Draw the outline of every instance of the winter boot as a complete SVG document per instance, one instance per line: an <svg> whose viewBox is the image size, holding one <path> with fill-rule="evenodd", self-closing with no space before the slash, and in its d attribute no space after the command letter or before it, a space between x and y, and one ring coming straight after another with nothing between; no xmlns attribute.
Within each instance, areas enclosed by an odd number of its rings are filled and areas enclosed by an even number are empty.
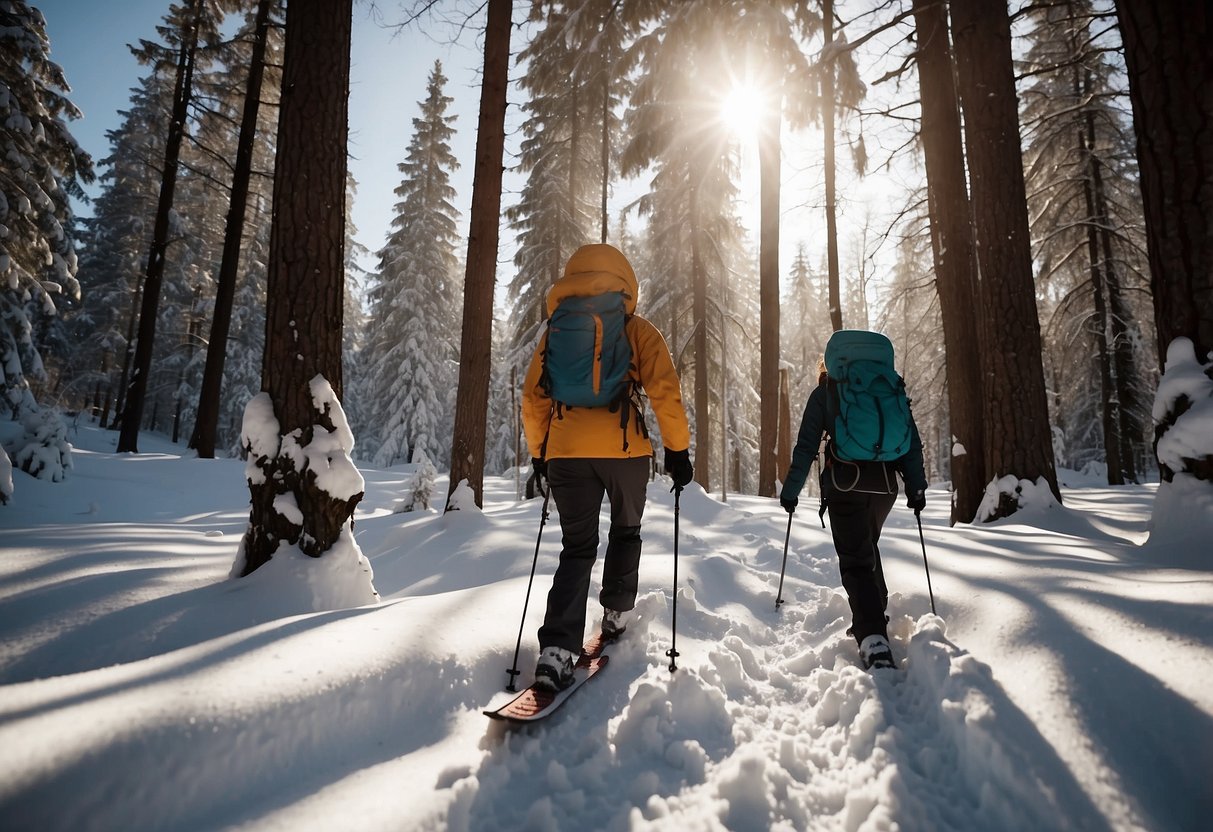
<svg viewBox="0 0 1213 832"><path fill-rule="evenodd" d="M562 648L552 646L541 649L535 673L535 686L553 691L563 690L573 683L574 679L573 669L579 654Z"/></svg>
<svg viewBox="0 0 1213 832"><path fill-rule="evenodd" d="M601 630L604 641L613 641L621 637L626 630L629 615L628 611L621 611L604 608Z"/></svg>
<svg viewBox="0 0 1213 832"><path fill-rule="evenodd" d="M886 637L878 634L873 634L864 638L859 647L859 652L865 668L869 669L892 668L896 666L890 646Z"/></svg>

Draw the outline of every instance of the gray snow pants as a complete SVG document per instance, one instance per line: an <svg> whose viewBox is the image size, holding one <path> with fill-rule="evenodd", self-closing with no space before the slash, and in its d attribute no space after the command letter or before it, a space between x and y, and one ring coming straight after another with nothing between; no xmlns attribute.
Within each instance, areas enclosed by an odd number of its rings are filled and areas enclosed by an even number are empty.
<svg viewBox="0 0 1213 832"><path fill-rule="evenodd" d="M548 461L548 481L559 515L562 532L562 550L547 602L545 620L538 633L540 648L555 646L579 653L584 638L587 599L599 542L599 515L604 495L609 499L611 520L604 560L602 588L598 599L605 608L626 611L634 608L638 587L638 573L641 550L640 526L645 505L650 457L634 458L557 458Z"/></svg>

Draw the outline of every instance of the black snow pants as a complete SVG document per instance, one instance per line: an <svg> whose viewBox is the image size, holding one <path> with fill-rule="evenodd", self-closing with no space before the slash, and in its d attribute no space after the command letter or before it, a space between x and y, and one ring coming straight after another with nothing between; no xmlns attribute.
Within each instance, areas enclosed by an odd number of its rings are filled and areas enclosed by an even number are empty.
<svg viewBox="0 0 1213 832"><path fill-rule="evenodd" d="M588 592L599 543L599 516L604 495L609 499L611 520L604 560L602 586L599 599L605 608L623 611L631 610L635 604L641 548L640 528L645 504L650 462L650 457L632 458L557 458L548 461L548 480L559 515L562 532L562 551L547 602L545 620L538 633L540 648L555 646L579 653L584 637Z"/></svg>
<svg viewBox="0 0 1213 832"><path fill-rule="evenodd" d="M883 573L878 542L883 525L895 502L898 493L887 494L832 490L828 497L827 505L834 544L838 557L842 581L852 613L852 633L858 643L873 633L887 637L885 612L888 600L888 592Z"/></svg>

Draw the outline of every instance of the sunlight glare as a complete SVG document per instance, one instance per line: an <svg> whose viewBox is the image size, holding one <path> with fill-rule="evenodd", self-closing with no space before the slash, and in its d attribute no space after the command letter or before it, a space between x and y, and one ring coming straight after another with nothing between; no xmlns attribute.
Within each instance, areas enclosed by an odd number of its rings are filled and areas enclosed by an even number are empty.
<svg viewBox="0 0 1213 832"><path fill-rule="evenodd" d="M766 95L751 85L739 84L732 87L720 102L720 117L725 127L739 139L748 140L757 136L766 107Z"/></svg>

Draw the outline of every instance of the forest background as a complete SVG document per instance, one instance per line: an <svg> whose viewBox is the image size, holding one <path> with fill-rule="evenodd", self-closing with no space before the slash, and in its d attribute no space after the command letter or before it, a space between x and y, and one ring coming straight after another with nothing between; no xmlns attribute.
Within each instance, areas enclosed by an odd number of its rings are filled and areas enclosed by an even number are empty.
<svg viewBox="0 0 1213 832"><path fill-rule="evenodd" d="M1025 204L1031 237L1032 316L1007 308L1011 339L986 355L1040 354L1043 373L1022 399L947 388L948 368L936 272L944 245L932 240L918 117L921 62L915 38L933 4L615 3L517 3L509 67L506 167L511 178L499 214L508 244L500 250L483 470L502 472L519 463L515 381L541 331L543 295L573 247L601 236L627 251L642 278L642 310L665 331L681 370L694 425L697 478L705 488L770 494L825 338L839 326L882 329L893 339L914 398L932 481L949 481L968 450L950 394L1038 415L1034 393L1047 397L1047 428L1005 432L1033 458L1014 473L1055 486L1055 466L1105 473L1111 483L1145 478L1153 469L1151 407L1159 367L1128 85L1114 5L1088 2L1027 4L1009 9ZM75 219L60 205L54 262L62 280L20 285L29 343L13 338L23 371L5 375L14 415L37 402L121 427L130 451L140 429L163 430L197 448L202 403L220 409L204 445L239 454L245 405L263 386L266 287L283 10L280 3L192 2L169 6L155 36L136 44L142 71L97 163L91 215ZM341 400L363 458L381 465L424 460L449 468L456 420L463 285L467 188L456 178L474 166L463 144L476 130L462 93L478 92L461 65L454 85L436 64L399 74L374 70L355 86L391 93L365 109L368 125L397 124L374 113L412 111L411 131L391 127L399 169L364 173L376 185L397 180L385 241L359 236L356 221L346 224ZM250 65L264 67L246 215L236 239L241 255L235 282L220 394L204 390L231 196ZM472 41L465 57L489 50L475 6L420 4L401 9L359 5L362 28L401 26L374 54L420 42ZM758 138L780 136L778 265L774 284L759 214ZM63 205L79 200L91 166L68 140L76 164L60 172ZM163 212L163 180L176 123L180 165L170 210ZM770 359L769 286L779 290L778 363ZM985 4L977 20L951 20L957 32L999 21L1000 4ZM971 44L957 41L958 82L977 73ZM346 200L351 217L359 217L359 164L351 163ZM258 11L263 13L265 60L254 60ZM148 303L152 267L162 269L159 303ZM55 477L63 465L41 454L35 472ZM47 416L25 434L56 431ZM154 315L154 339L134 337ZM181 96L182 68L195 87ZM159 212L166 228L147 237ZM986 516L1010 510L996 499ZM969 159L974 191L982 173ZM367 221L384 228L381 207ZM53 52L55 20L45 28Z"/></svg>

